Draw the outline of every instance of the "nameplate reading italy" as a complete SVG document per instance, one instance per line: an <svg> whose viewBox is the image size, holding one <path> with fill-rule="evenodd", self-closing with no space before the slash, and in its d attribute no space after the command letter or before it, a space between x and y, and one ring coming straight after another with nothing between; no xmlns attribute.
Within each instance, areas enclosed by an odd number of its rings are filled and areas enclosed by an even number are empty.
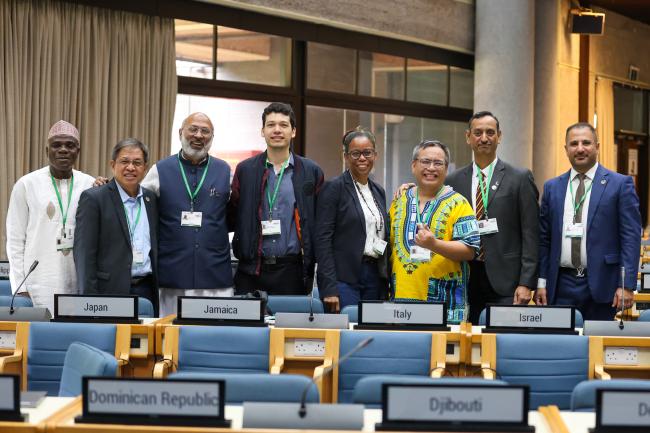
<svg viewBox="0 0 650 433"><path fill-rule="evenodd" d="M137 319L137 296L73 295L69 295L55 294L55 319L78 317L91 317L112 318Z"/></svg>
<svg viewBox="0 0 650 433"><path fill-rule="evenodd" d="M386 302L362 302L359 311L359 323L365 325L378 325L385 324L396 325L439 326L446 326L446 316L444 303Z"/></svg>
<svg viewBox="0 0 650 433"><path fill-rule="evenodd" d="M408 423L429 424L434 425L442 423L491 424L491 423L527 425L528 407L527 390L526 386L511 386L412 384L413 385L383 384L383 424Z"/></svg>
<svg viewBox="0 0 650 433"><path fill-rule="evenodd" d="M573 331L574 327L574 310L572 307L558 306L529 306L507 305L489 305L487 308L486 326L492 328L533 328L563 330Z"/></svg>
<svg viewBox="0 0 650 433"><path fill-rule="evenodd" d="M121 379L101 377L84 377L82 390L83 400L83 413L80 422L102 422L106 421L126 423L193 425L214 425L223 424L224 406L224 380L171 380L149 379Z"/></svg>
<svg viewBox="0 0 650 433"><path fill-rule="evenodd" d="M13 421L22 421L23 418L20 413L20 402L19 379L18 375L0 375L0 420Z"/></svg>
<svg viewBox="0 0 650 433"><path fill-rule="evenodd" d="M650 385L647 390L621 389L602 389L597 391L596 422L596 429L603 427L645 427L650 432L650 423Z"/></svg>
<svg viewBox="0 0 650 433"><path fill-rule="evenodd" d="M178 320L199 320L238 321L263 321L264 317L261 299L255 299L231 298L223 297L178 297Z"/></svg>

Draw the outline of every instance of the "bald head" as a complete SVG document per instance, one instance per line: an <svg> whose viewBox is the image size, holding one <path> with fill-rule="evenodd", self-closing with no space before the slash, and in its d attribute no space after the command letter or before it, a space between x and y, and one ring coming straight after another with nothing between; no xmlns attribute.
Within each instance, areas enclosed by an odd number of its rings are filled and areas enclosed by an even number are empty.
<svg viewBox="0 0 650 433"><path fill-rule="evenodd" d="M179 131L179 137L181 142L183 155L193 163L197 164L203 160L207 155L212 143L213 135L213 126L209 117L203 113L198 112L190 115L184 120Z"/></svg>
<svg viewBox="0 0 650 433"><path fill-rule="evenodd" d="M213 131L213 125L210 119L205 113L200 112L196 112L191 114L186 118L184 119L182 123L181 128L185 128L186 126L191 124L196 121L209 124L210 129Z"/></svg>

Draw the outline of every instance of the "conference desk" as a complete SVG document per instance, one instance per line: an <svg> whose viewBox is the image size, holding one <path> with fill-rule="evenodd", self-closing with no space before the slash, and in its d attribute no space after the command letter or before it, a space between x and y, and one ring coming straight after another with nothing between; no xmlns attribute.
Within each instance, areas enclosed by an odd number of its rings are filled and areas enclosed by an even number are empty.
<svg viewBox="0 0 650 433"><path fill-rule="evenodd" d="M72 397L46 397L37 408L21 409L21 412L26 418L24 422L18 422L0 421L0 432L6 432L31 433L44 432L47 419L51 417L65 407L72 403L75 399Z"/></svg>
<svg viewBox="0 0 650 433"><path fill-rule="evenodd" d="M62 409L46 420L45 425L46 432L63 433L79 433L83 432L98 433L156 432L171 433L193 432L216 433L233 433L237 432L246 433L269 433L270 429L242 429L243 408L239 406L226 406L225 417L232 421L231 428L216 428L194 427L132 425L108 424L78 424L73 420L83 411L80 397L64 405ZM536 433L587 433L588 429L595 425L595 413L585 413L559 412L555 406L546 406L537 411L529 411L529 424L536 427ZM363 432L374 432L376 423L381 421L381 409L366 409L364 415L364 423ZM293 432L297 430L272 430L276 432ZM323 430L313 431L323 433L328 431ZM51 404L47 400L44 404ZM0 424L1 428L5 424Z"/></svg>

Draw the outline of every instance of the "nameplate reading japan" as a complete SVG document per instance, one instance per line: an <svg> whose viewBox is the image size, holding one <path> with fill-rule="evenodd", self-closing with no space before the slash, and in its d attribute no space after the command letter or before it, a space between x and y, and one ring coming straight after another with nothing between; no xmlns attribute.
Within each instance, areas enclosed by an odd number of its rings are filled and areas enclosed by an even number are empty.
<svg viewBox="0 0 650 433"><path fill-rule="evenodd" d="M397 385L385 384L383 392L384 422L393 423L397 422L438 423L450 422L459 423L509 423L518 424L527 423L527 411L526 386L480 386L458 385Z"/></svg>
<svg viewBox="0 0 650 433"><path fill-rule="evenodd" d="M597 427L650 427L650 389L646 390L618 389L604 389L598 390L597 421Z"/></svg>
<svg viewBox="0 0 650 433"><path fill-rule="evenodd" d="M136 318L137 296L95 296L73 295L63 295L57 294L55 297L55 318L64 317L99 317L114 318L118 317L127 318Z"/></svg>
<svg viewBox="0 0 650 433"><path fill-rule="evenodd" d="M262 301L258 299L224 298L194 297L179 297L179 311L178 318L185 320L224 320L247 321L263 321Z"/></svg>
<svg viewBox="0 0 650 433"><path fill-rule="evenodd" d="M567 329L572 330L574 326L573 315L574 315L573 308L567 307L563 307L543 306L545 307L508 305L498 306L492 305L487 307L488 309L486 322L488 327L509 328L534 328L557 329Z"/></svg>
<svg viewBox="0 0 650 433"><path fill-rule="evenodd" d="M444 303L402 303L380 302L362 302L359 314L359 322L362 324L392 324L440 326L446 326L445 315Z"/></svg>

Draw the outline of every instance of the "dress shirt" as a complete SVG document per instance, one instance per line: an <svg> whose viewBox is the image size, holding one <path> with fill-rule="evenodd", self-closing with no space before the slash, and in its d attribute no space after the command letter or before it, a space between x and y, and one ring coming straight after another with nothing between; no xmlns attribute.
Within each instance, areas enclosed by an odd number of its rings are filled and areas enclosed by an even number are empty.
<svg viewBox="0 0 650 433"><path fill-rule="evenodd" d="M472 195L472 207L476 213L476 202L477 188L479 187L478 176L478 171L479 169L475 162L471 164L473 169L472 176L472 182L471 187ZM493 162L481 170L483 173L485 182L489 182L488 175L489 177L491 166L494 174L494 168L499 158L495 158ZM484 210L484 216L486 213L489 218L489 214L486 207ZM488 184L488 196L490 193L490 188Z"/></svg>
<svg viewBox="0 0 650 433"><path fill-rule="evenodd" d="M353 179L355 186L355 190L363 212L365 221L365 228L366 236L364 250L364 255L376 258L380 256L374 251L373 246L376 239L385 240L384 226L385 222L372 194L369 182L364 185Z"/></svg>
<svg viewBox="0 0 650 433"><path fill-rule="evenodd" d="M137 250L142 252L144 258L143 263L139 264L133 263L131 269L131 275L134 277L141 277L152 273L152 269L150 255L151 247L150 230L146 208L143 197L142 187L140 186L136 197L132 197L127 194L117 181L117 188L125 210L128 223L129 230L133 232L131 243L133 250ZM139 206L141 207L140 218L137 225L134 226L137 216Z"/></svg>

